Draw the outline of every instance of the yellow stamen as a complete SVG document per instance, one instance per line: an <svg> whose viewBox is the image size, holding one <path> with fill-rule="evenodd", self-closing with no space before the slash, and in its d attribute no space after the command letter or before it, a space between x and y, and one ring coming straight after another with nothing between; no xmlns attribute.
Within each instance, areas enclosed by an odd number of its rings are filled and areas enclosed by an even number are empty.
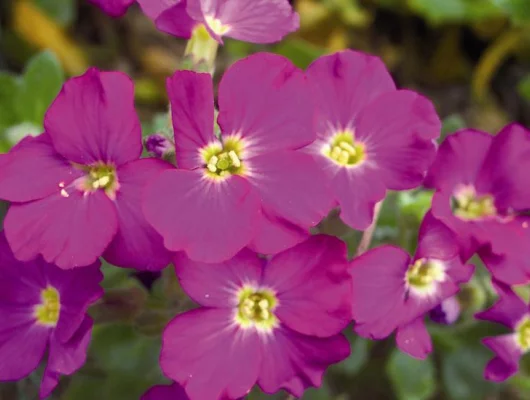
<svg viewBox="0 0 530 400"><path fill-rule="evenodd" d="M60 297L59 292L54 288L49 286L41 291L41 304L35 307L35 316L38 323L45 326L56 326L59 319L61 306L60 303Z"/></svg>

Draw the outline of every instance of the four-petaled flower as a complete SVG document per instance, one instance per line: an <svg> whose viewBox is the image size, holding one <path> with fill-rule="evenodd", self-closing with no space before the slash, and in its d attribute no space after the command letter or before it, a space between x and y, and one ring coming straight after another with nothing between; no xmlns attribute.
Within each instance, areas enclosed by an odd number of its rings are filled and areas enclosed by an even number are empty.
<svg viewBox="0 0 530 400"><path fill-rule="evenodd" d="M99 285L103 277L99 270L99 265L92 265L88 267L71 271L65 271L43 261L41 257L29 262L22 262L15 259L7 243L4 234L0 234L0 381L20 380L36 369L47 351L48 359L40 389L40 398L47 398L56 386L61 375L71 375L84 364L93 324L92 320L86 313L88 307L102 296L103 292Z"/></svg>
<svg viewBox="0 0 530 400"><path fill-rule="evenodd" d="M161 269L169 263L170 255L163 245L163 240L146 222L141 211L141 194L145 183L172 165L156 159L139 159L142 151L141 128L134 107L133 83L126 75L116 72L101 72L93 68L83 75L67 82L46 114L44 124L45 132L37 137L25 139L3 158L0 173L0 198L12 202L4 222L5 234L16 257L24 262L33 259L40 253L46 261L65 269L89 265L102 256L113 265L143 269Z"/></svg>
<svg viewBox="0 0 530 400"><path fill-rule="evenodd" d="M450 229L428 214L423 221L419 234L418 248L413 259L405 251L397 247L386 245L370 250L352 261L351 268L353 283L353 293L352 302L353 318L356 323L354 329L361 336L376 339L383 339L396 330L396 343L401 350L417 358L424 358L432 351L432 343L424 323L424 315L459 291L459 285L468 281L472 276L474 269L472 265L463 265L459 257L459 249Z"/></svg>
<svg viewBox="0 0 530 400"><path fill-rule="evenodd" d="M338 238L318 235L265 261L250 250L244 249L231 260L218 264L205 264L193 262L180 253L174 260L178 277L185 292L202 307L179 315L169 323L164 333L160 362L165 375L181 383L191 400L216 400L224 396L233 399L245 396L256 382L264 392L273 393L282 388L296 396L301 396L306 386L320 386L325 367L345 359L349 353L349 343L340 332L351 320L350 298L351 294L351 281L347 270L346 247Z"/></svg>

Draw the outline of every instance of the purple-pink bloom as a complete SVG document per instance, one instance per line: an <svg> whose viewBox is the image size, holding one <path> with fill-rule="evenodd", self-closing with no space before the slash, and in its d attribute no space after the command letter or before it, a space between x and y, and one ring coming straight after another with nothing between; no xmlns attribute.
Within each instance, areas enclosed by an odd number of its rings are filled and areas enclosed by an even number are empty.
<svg viewBox="0 0 530 400"><path fill-rule="evenodd" d="M157 28L176 37L190 38L195 28L199 26L204 26L212 37L222 44L224 36L243 41L254 43L271 43L280 41L288 33L295 31L299 28L299 16L293 9L288 0L137 0L145 14L155 21Z"/></svg>
<svg viewBox="0 0 530 400"><path fill-rule="evenodd" d="M510 328L510 333L494 337L490 337L483 339L483 343L495 353L495 357L486 366L484 375L486 379L498 382L504 381L513 375L518 371L520 358L530 350L530 307L524 303L518 295L508 286L500 282L493 281L493 285L499 296L498 301L489 309L474 316L478 319L495 322Z"/></svg>
<svg viewBox="0 0 530 400"><path fill-rule="evenodd" d="M221 130L220 140L214 133L214 101L211 75L178 70L168 83L174 129L178 169L172 169L162 173L146 189L143 206L146 218L164 238L165 246L172 251L185 251L188 257L196 261L217 262L229 259L245 246L264 254L274 254L304 240L308 235L308 229L321 221L330 208L327 181L312 156L297 150L313 141L311 101L303 72L293 66L291 62L281 56L260 53L237 62L224 74L219 87L219 115L217 121Z"/></svg>
<svg viewBox="0 0 530 400"><path fill-rule="evenodd" d="M156 385L151 388L142 396L140 400L190 400L183 388L178 383L174 383L170 385Z"/></svg>
<svg viewBox="0 0 530 400"><path fill-rule="evenodd" d="M106 13L113 17L119 17L125 14L127 10L136 0L88 0L92 3L103 9L102 10ZM146 0L151 1L153 0Z"/></svg>
<svg viewBox="0 0 530 400"><path fill-rule="evenodd" d="M28 261L41 254L47 262L53 263L64 269L88 265L95 262L101 254L110 264L141 269L161 269L170 262L170 254L164 248L162 238L147 224L141 211L141 195L145 184L171 165L157 159L139 159L142 151L141 128L134 107L133 83L126 75L116 72L101 72L93 68L82 75L67 82L46 114L44 124L45 132L38 137L25 139L8 154L0 172L0 198L12 202L4 222L6 237L16 257L22 261Z"/></svg>
<svg viewBox="0 0 530 400"><path fill-rule="evenodd" d="M154 157L162 159L166 159L170 155L175 153L175 145L173 141L161 134L154 134L147 137L145 141L145 147L148 152Z"/></svg>
<svg viewBox="0 0 530 400"><path fill-rule="evenodd" d="M530 132L518 124L510 124L495 136L477 130L462 130L448 137L440 147L437 157L425 181L425 185L436 190L432 202L432 213L453 230L460 243L462 260L467 260L477 251L495 278L509 284L526 283L530 278L530 231L529 227L530 219L524 212L530 209L530 197L527 183L530 155Z"/></svg>
<svg viewBox="0 0 530 400"><path fill-rule="evenodd" d="M307 73L317 104L315 126L317 138L307 149L316 158L332 185L331 197L341 209L341 219L352 228L365 230L372 221L375 204L384 198L387 190L408 190L420 185L428 169L435 157L436 149L435 139L439 136L441 124L432 103L427 99L414 92L406 90L397 90L389 73L380 59L363 53L348 50L331 55L322 57L309 66Z"/></svg>
<svg viewBox="0 0 530 400"><path fill-rule="evenodd" d="M397 346L403 351L417 358L425 358L432 349L432 344L424 323L424 315L459 291L459 285L470 280L474 270L472 265L463 265L460 260L458 245L450 229L428 213L420 228L417 252L412 258L403 249L390 245L386 245L370 250L352 261L350 269L353 281L353 295L352 300L353 318L356 323L354 329L361 336L376 339L386 338L395 330Z"/></svg>
<svg viewBox="0 0 530 400"><path fill-rule="evenodd" d="M435 322L440 324L451 325L457 321L461 313L461 307L459 302L457 296L453 296L444 300L429 313L430 318Z"/></svg>
<svg viewBox="0 0 530 400"><path fill-rule="evenodd" d="M218 264L195 263L181 253L173 260L183 290L202 307L179 315L169 323L164 333L160 362L164 374L183 386L191 400L217 400L223 397L234 399L246 395L256 382L265 393L274 393L283 388L299 398L308 386L320 386L325 368L346 358L350 352L348 340L340 333L351 320L350 298L351 294L351 280L348 273L345 244L335 237L318 235L267 260L245 248L232 259Z"/></svg>
<svg viewBox="0 0 530 400"><path fill-rule="evenodd" d="M93 322L86 312L89 306L101 297L103 293L99 285L103 277L99 270L99 265L92 265L86 268L69 271L65 271L45 262L41 257L29 262L22 262L15 259L8 245L4 235L0 234L0 381L10 381L22 379L36 369L47 352L47 363L40 389L40 398L47 398L56 386L61 375L71 375L85 363L87 349L90 339Z"/></svg>

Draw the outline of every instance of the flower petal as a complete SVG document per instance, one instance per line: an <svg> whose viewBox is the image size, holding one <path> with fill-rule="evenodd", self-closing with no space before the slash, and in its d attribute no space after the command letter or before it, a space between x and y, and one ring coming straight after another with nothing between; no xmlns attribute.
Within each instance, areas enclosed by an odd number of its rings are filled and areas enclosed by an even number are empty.
<svg viewBox="0 0 530 400"><path fill-rule="evenodd" d="M198 73L190 71L178 71L167 80L167 89L170 100L175 142L177 161L179 168L193 169L205 164L200 155L200 149L215 140L214 131L214 103L212 79L208 73Z"/></svg>
<svg viewBox="0 0 530 400"><path fill-rule="evenodd" d="M127 10L134 2L134 0L88 0L92 3L96 5L101 8L104 12L113 17L119 17L125 14Z"/></svg>
<svg viewBox="0 0 530 400"><path fill-rule="evenodd" d="M184 291L197 303L206 307L224 308L229 307L234 308L238 304L237 293L244 285L251 285L258 288L262 281L262 272L265 261L250 250L244 249L230 259L222 263L208 264L191 261L184 253L178 253L174 259L175 270Z"/></svg>
<svg viewBox="0 0 530 400"><path fill-rule="evenodd" d="M218 122L224 135L238 134L246 141L245 153L247 157L285 149L296 149L311 143L315 137L312 124L313 118L313 107L307 83L302 71L295 67L288 59L281 56L265 53L257 53L235 63L224 75L219 86L219 113Z"/></svg>
<svg viewBox="0 0 530 400"><path fill-rule="evenodd" d="M165 249L162 238L147 222L142 211L142 199L145 186L161 173L173 167L169 164L155 159L141 159L126 164L118 169L117 173L120 185L114 203L116 207L118 220L118 232L103 255L106 261L117 266L142 270L159 270L165 268L171 261L171 253Z"/></svg>
<svg viewBox="0 0 530 400"><path fill-rule="evenodd" d="M330 126L334 129L342 129L355 126L358 115L364 107L384 92L395 91L395 85L386 67L379 57L372 56L364 53L350 50L346 50L332 55L320 57L307 68L307 75L317 103L317 113L318 117L317 136L327 140L331 135Z"/></svg>
<svg viewBox="0 0 530 400"><path fill-rule="evenodd" d="M444 224L433 216L432 212L428 212L424 218L420 227L419 236L419 240L415 258L419 259L426 257L442 260L451 260L459 256L459 248L457 243L454 239L454 233Z"/></svg>
<svg viewBox="0 0 530 400"><path fill-rule="evenodd" d="M519 361L523 353L517 345L515 335L513 334L501 335L503 336L485 338L483 341L484 345L491 349L496 355L487 365L484 373L485 379L497 382L501 382L507 379L516 373L519 368Z"/></svg>
<svg viewBox="0 0 530 400"><path fill-rule="evenodd" d="M142 396L140 400L190 400L183 388L178 383L174 383L170 385L156 385L151 388Z"/></svg>
<svg viewBox="0 0 530 400"><path fill-rule="evenodd" d="M235 309L213 309L209 308L189 311L178 316L169 323L164 332L160 363L164 374L182 385L190 397L205 400L217 400L225 396L232 399L242 397L248 393L258 378L258 371L262 356L260 349L260 340L256 332L240 330L233 322ZM230 364L230 368L225 367Z"/></svg>
<svg viewBox="0 0 530 400"><path fill-rule="evenodd" d="M424 322L424 318L423 316L405 325L398 327L396 333L396 344L399 349L413 357L424 360L432 351L432 341Z"/></svg>
<svg viewBox="0 0 530 400"><path fill-rule="evenodd" d="M4 226L7 239L16 257L23 261L34 259L38 254L42 254L46 261L55 264L61 268L66 269L88 265L94 263L103 252L117 231L117 221L115 208L110 199L101 191L96 192L86 195L74 188L67 188L70 192L67 198L58 193L43 199L23 204L12 204L8 211L4 222Z"/></svg>
<svg viewBox="0 0 530 400"><path fill-rule="evenodd" d="M61 191L60 185L68 185L77 178L82 176L83 172L74 168L66 159L57 153L48 134L42 134L38 136L26 139L3 158L3 163L0 170L0 198L12 202L25 202L40 199Z"/></svg>
<svg viewBox="0 0 530 400"><path fill-rule="evenodd" d="M499 296L497 302L489 309L476 314L475 313L475 318L494 322L504 325L512 329L514 329L521 319L528 311L528 307L516 293L507 285L497 281L493 281L493 287Z"/></svg>
<svg viewBox="0 0 530 400"><path fill-rule="evenodd" d="M317 235L294 247L274 256L264 270L263 284L273 289L278 296L279 304L275 312L278 318L291 329L306 335L322 337L328 337L337 334L351 322L351 301L352 289L351 278L348 272L347 249L344 243L335 237L323 235Z"/></svg>
<svg viewBox="0 0 530 400"><path fill-rule="evenodd" d="M428 99L410 91L400 90L400 91L384 93L362 110L355 128L355 139L364 144L366 151L366 158L365 163L376 165L380 175L380 179L384 181L387 188L394 190L402 190L411 189L421 184L436 155L436 145L434 141L440 134L441 124L433 105Z"/></svg>
<svg viewBox="0 0 530 400"><path fill-rule="evenodd" d="M161 31L176 37L187 39L191 38L194 29L198 24L199 22L192 18L190 16L188 12L188 3L194 3L196 0L189 1L185 0L181 0L162 11L160 13L155 19L156 27ZM143 0L144 4L152 0Z"/></svg>
<svg viewBox="0 0 530 400"><path fill-rule="evenodd" d="M137 1L143 12L145 14L151 19L154 20L164 11L177 4L182 3L186 4L186 0L137 0Z"/></svg>
<svg viewBox="0 0 530 400"><path fill-rule="evenodd" d="M215 181L205 178L202 171L171 170L162 173L147 187L143 203L144 213L148 221L164 238L166 248L172 251L185 251L188 257L195 261L214 263L224 261L232 257L252 240L258 227L256 223L260 218L260 204L258 196L244 179L238 176L232 176L223 181Z"/></svg>
<svg viewBox="0 0 530 400"><path fill-rule="evenodd" d="M134 86L132 80L126 75L120 72L102 72L92 67L82 76L73 78L66 82L45 116L44 124L45 130L51 137L55 149L62 155L70 161L85 165L100 162L112 163L118 165L139 158L142 151L141 132L140 122L134 107Z"/></svg>
<svg viewBox="0 0 530 400"><path fill-rule="evenodd" d="M270 215L284 219L304 229L315 226L327 215L333 204L333 200L326 177L315 162L311 155L293 151L279 151L254 157L248 161L251 171L247 179L259 193L264 210Z"/></svg>
<svg viewBox="0 0 530 400"><path fill-rule="evenodd" d="M262 341L263 353L267 356L262 357L258 384L265 393L272 394L281 389L286 389L294 396L301 397L305 388L312 386L319 387L322 383L322 378L326 368L347 358L350 353L350 346L348 340L342 335L337 335L326 338L319 338L300 334L286 327L274 330L272 337Z"/></svg>

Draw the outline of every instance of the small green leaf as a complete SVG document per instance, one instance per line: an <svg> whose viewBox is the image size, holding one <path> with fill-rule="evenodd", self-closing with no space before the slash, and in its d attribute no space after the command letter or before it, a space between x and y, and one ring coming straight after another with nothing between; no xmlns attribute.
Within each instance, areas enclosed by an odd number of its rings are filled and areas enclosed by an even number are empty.
<svg viewBox="0 0 530 400"><path fill-rule="evenodd" d="M393 385L396 394L399 400L427 400L434 394L436 389L435 372L431 359L419 360L412 358L406 354L396 349L391 356L386 367L387 373Z"/></svg>
<svg viewBox="0 0 530 400"><path fill-rule="evenodd" d="M15 76L4 72L0 72L0 132L4 129L20 121L18 118L13 102L13 98L19 90L20 82Z"/></svg>
<svg viewBox="0 0 530 400"><path fill-rule="evenodd" d="M501 7L490 0L408 0L409 7L414 11L433 23L456 22L473 22L504 15L503 11Z"/></svg>
<svg viewBox="0 0 530 400"><path fill-rule="evenodd" d="M462 116L458 114L452 114L443 120L441 136L440 137L440 141L444 139L449 135L457 131L466 127L466 123Z"/></svg>
<svg viewBox="0 0 530 400"><path fill-rule="evenodd" d="M324 50L302 39L290 39L281 43L275 48L275 52L288 58L298 67L304 69L317 58L324 54Z"/></svg>
<svg viewBox="0 0 530 400"><path fill-rule="evenodd" d="M338 368L350 376L352 376L358 373L368 360L369 356L369 351L371 342L366 339L360 337L356 337L353 342L351 351L351 355L345 360L335 367Z"/></svg>
<svg viewBox="0 0 530 400"><path fill-rule="evenodd" d="M76 16L76 5L74 0L33 0L38 7L42 9L45 13L61 26L67 26L72 23Z"/></svg>

